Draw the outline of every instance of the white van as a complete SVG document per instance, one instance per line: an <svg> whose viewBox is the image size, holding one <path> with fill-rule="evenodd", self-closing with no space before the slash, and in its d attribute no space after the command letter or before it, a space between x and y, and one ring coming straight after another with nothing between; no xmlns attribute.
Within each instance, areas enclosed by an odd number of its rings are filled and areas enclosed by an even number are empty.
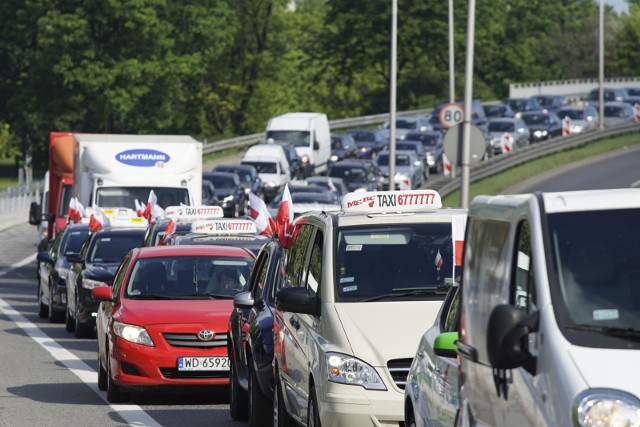
<svg viewBox="0 0 640 427"><path fill-rule="evenodd" d="M285 153L283 147L277 144L257 144L249 148L241 160L241 164L251 165L255 167L259 177L264 186L264 195L267 202L271 200L290 180L290 167Z"/></svg>
<svg viewBox="0 0 640 427"><path fill-rule="evenodd" d="M478 196L471 202L466 231L462 289L462 306L458 352L461 356L458 425L525 426L640 426L640 232L640 190L631 188L502 196Z"/></svg>
<svg viewBox="0 0 640 427"><path fill-rule="evenodd" d="M433 322L456 276L454 246L452 241L453 217L466 215L465 209L441 209L440 196L433 190L354 192L343 196L341 212L318 212L303 214L296 220L292 234L292 242L283 255L283 285L276 295L276 311L274 321L274 425L286 425L292 420L307 426L400 426L404 418L404 390L408 371L425 327Z"/></svg>
<svg viewBox="0 0 640 427"><path fill-rule="evenodd" d="M272 140L281 143L287 142L293 144L303 163L315 174L326 172L331 153L331 136L328 119L325 113L303 112L287 113L270 119L267 125L265 137L267 141Z"/></svg>

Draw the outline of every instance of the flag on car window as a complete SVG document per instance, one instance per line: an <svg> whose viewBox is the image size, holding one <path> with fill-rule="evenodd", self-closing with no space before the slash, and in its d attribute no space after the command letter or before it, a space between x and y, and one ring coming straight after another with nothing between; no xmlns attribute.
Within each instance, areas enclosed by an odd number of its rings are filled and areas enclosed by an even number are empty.
<svg viewBox="0 0 640 427"><path fill-rule="evenodd" d="M434 260L434 265L436 266L437 270L440 270L442 268L443 264L443 259L441 255L439 249Z"/></svg>
<svg viewBox="0 0 640 427"><path fill-rule="evenodd" d="M175 234L176 228L177 211L171 217L166 227L165 228L165 233L159 241L157 245L158 246L163 246L170 237Z"/></svg>
<svg viewBox="0 0 640 427"><path fill-rule="evenodd" d="M85 215L85 210L83 206L76 197L72 197L69 204L68 215L68 221L78 224Z"/></svg>
<svg viewBox="0 0 640 427"><path fill-rule="evenodd" d="M280 205L276 223L277 225L277 230L278 238L282 247L286 249L290 246L293 241L293 224L294 216L292 199L289 191L288 184L285 184L285 188L283 192L282 200Z"/></svg>
<svg viewBox="0 0 640 427"><path fill-rule="evenodd" d="M462 258L463 252L464 238L466 223L467 218L466 215L454 215L452 218L452 235L454 255L454 266L462 266Z"/></svg>
<svg viewBox="0 0 640 427"><path fill-rule="evenodd" d="M276 228L275 222L269 213L266 205L263 200L252 192L250 192L249 195L250 217L254 220L258 233L262 235L272 236L275 232Z"/></svg>
<svg viewBox="0 0 640 427"><path fill-rule="evenodd" d="M109 225L110 221L106 214L102 210L102 209L97 206L92 208L92 213L90 217L89 227L91 232L96 232Z"/></svg>
<svg viewBox="0 0 640 427"><path fill-rule="evenodd" d="M338 190L334 183L333 182L330 176L328 179L327 186L329 190L336 192L338 192Z"/></svg>
<svg viewBox="0 0 640 427"><path fill-rule="evenodd" d="M146 205L143 203L141 203L136 199L134 200L137 214L140 217L144 217L144 215L143 215L146 208Z"/></svg>

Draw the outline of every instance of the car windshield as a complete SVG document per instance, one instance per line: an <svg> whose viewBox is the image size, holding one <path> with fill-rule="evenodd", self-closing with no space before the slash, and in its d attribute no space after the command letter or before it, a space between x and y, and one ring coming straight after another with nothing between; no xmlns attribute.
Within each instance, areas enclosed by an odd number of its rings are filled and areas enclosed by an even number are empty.
<svg viewBox="0 0 640 427"><path fill-rule="evenodd" d="M558 305L567 314L558 318L567 325L587 325L640 330L640 300L638 290L640 279L640 224L638 220L640 209L617 209L615 210L594 210L552 214L548 216L549 234L553 248L553 258L558 276L559 289L552 296L554 306Z"/></svg>
<svg viewBox="0 0 640 427"><path fill-rule="evenodd" d="M332 167L329 172L329 176L333 177L342 178L346 183L353 182L362 182L366 181L366 171L364 167L352 166L339 166L337 165Z"/></svg>
<svg viewBox="0 0 640 427"><path fill-rule="evenodd" d="M143 237L142 235L124 234L110 234L108 235L96 237L88 251L87 260L91 263L120 263L127 253L132 249L141 246Z"/></svg>
<svg viewBox="0 0 640 427"><path fill-rule="evenodd" d="M269 174L276 174L277 172L277 163L273 162L259 162L251 161L253 162L243 161L243 164L247 164L253 166L254 166L258 173Z"/></svg>
<svg viewBox="0 0 640 427"><path fill-rule="evenodd" d="M240 181L244 183L252 183L254 179L251 172L249 170L241 168L220 168L219 171L234 173L238 175Z"/></svg>
<svg viewBox="0 0 640 427"><path fill-rule="evenodd" d="M213 183L215 189L233 189L236 185L235 181L232 177L220 175L210 175L205 178Z"/></svg>
<svg viewBox="0 0 640 427"><path fill-rule="evenodd" d="M297 147L308 147L310 144L310 131L301 131L279 130L271 130L266 132L266 136L267 140L272 139L277 142L286 143L290 143Z"/></svg>
<svg viewBox="0 0 640 427"><path fill-rule="evenodd" d="M79 253L82 245L85 241L89 233L89 229L87 228L82 230L71 230L67 232L67 236L64 245L63 249L63 253L66 255L74 253L75 254Z"/></svg>
<svg viewBox="0 0 640 427"><path fill-rule="evenodd" d="M486 117L489 118L497 117L501 117L503 113L503 107L499 105L485 105L484 108Z"/></svg>
<svg viewBox="0 0 640 427"><path fill-rule="evenodd" d="M488 127L488 131L491 132L514 132L514 122L494 121L493 122L489 122Z"/></svg>
<svg viewBox="0 0 640 427"><path fill-rule="evenodd" d="M411 298L444 300L448 288L453 282L453 253L450 223L418 223L399 226L357 227L346 227L339 230L337 240L335 281L337 301L348 302L373 301L389 298L393 300Z"/></svg>
<svg viewBox="0 0 640 427"><path fill-rule="evenodd" d="M522 118L528 126L529 125L544 125L549 124L549 119L547 115L541 114L526 114L528 115L523 115Z"/></svg>
<svg viewBox="0 0 640 427"><path fill-rule="evenodd" d="M439 139L439 135L430 133L418 134L416 133L406 134L406 139L420 141L424 147L433 147L437 146Z"/></svg>
<svg viewBox="0 0 640 427"><path fill-rule="evenodd" d="M607 117L624 117L624 111L622 107L618 106L605 106L604 109L604 116Z"/></svg>
<svg viewBox="0 0 640 427"><path fill-rule="evenodd" d="M584 118L584 111L582 110L573 110L569 109L567 110L560 110L558 111L558 115L561 119L562 118L568 117L573 120L583 120Z"/></svg>
<svg viewBox="0 0 640 427"><path fill-rule="evenodd" d="M357 143L365 142L366 143L373 143L376 141L375 134L372 132L356 131L351 131L353 132L348 132L353 138L356 142Z"/></svg>
<svg viewBox="0 0 640 427"><path fill-rule="evenodd" d="M417 129L417 124L416 126L417 121L413 119L398 118L397 120L396 118L396 128L399 129ZM383 129L389 129L389 122L387 122L383 125Z"/></svg>
<svg viewBox="0 0 640 427"><path fill-rule="evenodd" d="M136 210L135 200L146 203L149 198L152 189L157 198L157 204L164 209L168 206L176 206L182 203L188 205L190 204L189 194L187 188L145 187L99 187L96 191L96 200L95 205L103 207L124 207Z"/></svg>
<svg viewBox="0 0 640 427"><path fill-rule="evenodd" d="M246 290L253 259L249 258L214 256L176 256L169 257L140 258L135 262L126 286L125 297L129 299L195 299L232 298L235 294Z"/></svg>
<svg viewBox="0 0 640 427"><path fill-rule="evenodd" d="M508 101L509 106L515 111L523 111L526 109L527 101L525 100L519 100L513 99Z"/></svg>

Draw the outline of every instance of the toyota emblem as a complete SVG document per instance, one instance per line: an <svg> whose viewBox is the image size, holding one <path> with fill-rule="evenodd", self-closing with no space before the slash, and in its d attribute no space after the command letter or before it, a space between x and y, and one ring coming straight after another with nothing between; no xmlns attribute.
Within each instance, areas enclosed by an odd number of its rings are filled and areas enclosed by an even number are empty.
<svg viewBox="0 0 640 427"><path fill-rule="evenodd" d="M198 340L207 342L213 340L215 336L214 332L210 330L201 330L197 335Z"/></svg>

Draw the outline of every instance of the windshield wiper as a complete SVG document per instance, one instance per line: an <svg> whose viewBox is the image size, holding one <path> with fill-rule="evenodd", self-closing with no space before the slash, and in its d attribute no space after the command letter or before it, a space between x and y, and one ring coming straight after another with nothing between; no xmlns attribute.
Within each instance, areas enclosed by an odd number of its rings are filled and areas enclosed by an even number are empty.
<svg viewBox="0 0 640 427"><path fill-rule="evenodd" d="M406 297L417 296L427 296L444 295L448 292L448 288L443 286L435 286L431 287L407 288L393 288L391 293L384 294L378 295L361 301L366 302L378 301L384 299L389 299Z"/></svg>
<svg viewBox="0 0 640 427"><path fill-rule="evenodd" d="M568 325L565 328L570 330L585 331L598 333L617 337L634 338L640 338L640 329L631 328L600 326L596 325L584 324L574 324Z"/></svg>

